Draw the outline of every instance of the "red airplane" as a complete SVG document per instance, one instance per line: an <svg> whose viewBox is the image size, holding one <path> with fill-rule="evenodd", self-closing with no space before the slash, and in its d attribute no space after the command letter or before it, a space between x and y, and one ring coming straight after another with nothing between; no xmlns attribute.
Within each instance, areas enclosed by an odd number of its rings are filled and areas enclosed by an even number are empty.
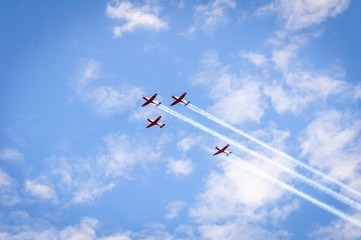
<svg viewBox="0 0 361 240"><path fill-rule="evenodd" d="M155 125L157 125L161 128L162 128L166 125L163 123L159 122L159 121L161 118L161 116L158 116L157 118L153 120L148 118L146 119L151 123L145 128L149 128Z"/></svg>
<svg viewBox="0 0 361 240"><path fill-rule="evenodd" d="M143 107L151 103L157 105L155 106L159 106L161 103L162 102L158 102L154 100L156 98L157 94L156 92L152 97L148 98L144 96L143 97L143 98L146 102L141 106Z"/></svg>
<svg viewBox="0 0 361 240"><path fill-rule="evenodd" d="M221 153L225 153L227 156L233 152L229 152L225 150L229 147L229 144L228 144L222 148L217 147L219 146L214 147L217 149L217 152L213 154L213 156L217 155Z"/></svg>
<svg viewBox="0 0 361 240"><path fill-rule="evenodd" d="M173 95L172 96L173 100L174 99L176 100L169 106L173 106L181 102L182 103L186 106L187 105L191 102L189 101L183 100L186 94L186 92L184 92L181 96L177 97Z"/></svg>

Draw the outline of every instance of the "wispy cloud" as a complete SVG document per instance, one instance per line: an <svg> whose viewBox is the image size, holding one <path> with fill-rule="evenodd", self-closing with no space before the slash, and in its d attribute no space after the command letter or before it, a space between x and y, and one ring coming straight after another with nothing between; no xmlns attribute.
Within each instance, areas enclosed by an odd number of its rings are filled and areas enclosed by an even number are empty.
<svg viewBox="0 0 361 240"><path fill-rule="evenodd" d="M156 1L147 1L145 5L141 6L135 6L132 2L128 1L118 0L120 1L113 1L107 5L107 16L115 20L121 20L126 22L122 25L118 25L113 28L114 37L118 38L122 36L125 32L132 32L137 29L144 29L148 30L159 31L168 29L168 24L166 20L160 19L158 15L160 11L160 9Z"/></svg>
<svg viewBox="0 0 361 240"><path fill-rule="evenodd" d="M299 113L316 101L324 101L332 96L341 95L345 95L351 88L349 84L343 80L345 74L340 74L338 69L336 73L335 67L325 68L320 70L316 70L306 64L297 56L301 46L292 44L290 45L283 45L276 47L272 50L272 58L273 68L269 69L274 73L281 73L283 77L272 80L264 85L264 93L270 97L273 106L277 112L281 114L287 112ZM341 68L339 65L337 68Z"/></svg>
<svg viewBox="0 0 361 240"><path fill-rule="evenodd" d="M173 174L177 176L177 177L186 176L190 175L193 171L194 167L193 168L193 163L189 160L177 160L173 159L168 161L167 169L167 173Z"/></svg>
<svg viewBox="0 0 361 240"><path fill-rule="evenodd" d="M139 164L144 164L152 162L157 160L160 158L162 151L162 147L167 137L166 135L162 135L158 137L158 141L156 145L144 138L132 138L126 135L122 134L110 134L105 137L105 148L104 152L97 157L97 162L101 167L102 165L106 175L115 176L120 176L127 177L130 170L135 166Z"/></svg>
<svg viewBox="0 0 361 240"><path fill-rule="evenodd" d="M284 24L285 29L289 31L296 31L311 27L319 24L325 20L330 17L334 17L344 11L348 7L350 0L341 0L319 1L303 1L281 0L275 0L270 3L258 8L256 14L261 15L267 14L271 14L275 13L278 17Z"/></svg>
<svg viewBox="0 0 361 240"><path fill-rule="evenodd" d="M247 219L248 222L257 222L261 219L267 218L264 211L259 211L259 209L267 209L267 206L271 206L274 202L282 198L285 193L283 190L274 187L273 183L266 181L247 171L239 168L232 164L226 162L221 165L223 171L219 172L212 172L206 180L206 186L203 193L201 193L195 205L191 208L190 213L193 218L200 222L210 222L221 221L227 219L232 219L237 216ZM268 165L257 162L257 167L268 172L273 172L276 176L280 174L280 171L268 169Z"/></svg>
<svg viewBox="0 0 361 240"><path fill-rule="evenodd" d="M270 240L287 239L291 239L291 234L284 230L280 230L276 229L268 231L266 227L258 226L254 224L248 224L240 220L233 220L229 221L219 224L213 223L203 224L198 227L202 240L203 239L215 240L220 239L239 239L239 236L242 236L242 239L266 239Z"/></svg>
<svg viewBox="0 0 361 240"><path fill-rule="evenodd" d="M21 225L17 227L13 227L12 231L4 232L6 231L0 232L0 239L14 240L25 239L34 239L38 240L49 239L105 239L109 240L112 239L129 240L130 238L128 237L129 233L125 232L119 232L115 234L106 236L106 235L101 236L97 234L97 229L100 221L94 218L87 217L83 217L80 222L80 223L72 225L68 225L60 229L53 227L48 224L44 223L39 224L37 219L30 219L27 225Z"/></svg>
<svg viewBox="0 0 361 240"><path fill-rule="evenodd" d="M241 52L241 57L245 58L246 59L255 65L255 66L259 67L263 65L267 62L268 59L263 55L258 53L246 52Z"/></svg>
<svg viewBox="0 0 361 240"><path fill-rule="evenodd" d="M24 158L22 154L17 150L13 148L4 148L0 150L0 160L9 161L11 162L20 160Z"/></svg>
<svg viewBox="0 0 361 240"><path fill-rule="evenodd" d="M185 207L186 205L187 204L183 201L176 200L171 202L166 206L166 212L165 217L168 221L169 220L176 218Z"/></svg>
<svg viewBox="0 0 361 240"><path fill-rule="evenodd" d="M220 61L216 52L209 52L202 57L201 64L201 70L192 79L192 83L196 85L205 85L209 91L209 97L213 99L215 103L211 108L211 112L231 123L243 123L249 121L259 122L264 113L266 106L263 96L260 82L255 79L251 76L242 77L234 73L230 70L230 66L225 65Z"/></svg>
<svg viewBox="0 0 361 240"><path fill-rule="evenodd" d="M310 159L311 164L327 172L331 176L343 181L346 181L357 190L361 191L360 174L360 169L361 141L359 137L361 133L361 121L350 114L332 110L334 111L328 111L320 112L316 118L308 125L301 140L302 154Z"/></svg>
<svg viewBox="0 0 361 240"><path fill-rule="evenodd" d="M39 179L46 179L55 186L59 196L59 202L63 204L86 204L100 197L106 192L113 190L116 186L119 180L132 178L132 170L138 166L144 166L162 160L163 145L169 140L168 134L164 134L158 137L158 141L155 146L151 140L150 142L151 137L138 137L135 135L129 135L118 133L110 133L103 138L99 145L99 150L92 156L54 156L47 159L48 167L48 172L39 177ZM28 180L26 184L26 191L30 194L44 200L53 200L55 197L50 188L40 182Z"/></svg>
<svg viewBox="0 0 361 240"><path fill-rule="evenodd" d="M115 187L115 183L110 179L106 179L103 172L104 170L101 166L97 166L95 158L67 157L53 157L48 159L51 169L49 178L54 182L56 182L58 187L57 190L63 198L59 200L64 203L85 204L92 201L97 198L99 198L104 193L111 190Z"/></svg>
<svg viewBox="0 0 361 240"><path fill-rule="evenodd" d="M177 145L178 149L184 152L185 152L189 151L192 147L197 146L197 145L201 140L201 136L197 136L192 134L185 137L180 140Z"/></svg>
<svg viewBox="0 0 361 240"><path fill-rule="evenodd" d="M328 19L342 13L349 5L350 0L310 1L274 0L256 9L257 16L275 14L282 23L281 27L273 33L276 36L268 40L270 44L272 53L270 57L269 65L262 66L266 71L268 75L263 77L277 76L273 79L269 79L269 83L264 86L265 94L270 97L271 102L277 113L282 114L286 112L292 112L298 114L302 113L309 106L317 102L323 101L324 102L331 97L338 96L346 96L352 98L357 98L357 93L345 80L345 73L341 74L330 67L314 69L308 59L302 59L299 55L300 50L314 38L319 37L323 32L314 28ZM337 64L336 68L344 72L343 68ZM281 78L277 75L281 72Z"/></svg>
<svg viewBox="0 0 361 240"><path fill-rule="evenodd" d="M17 190L17 188L15 180L8 175L4 170L0 169L0 204L7 206L11 206L21 201L20 200Z"/></svg>
<svg viewBox="0 0 361 240"><path fill-rule="evenodd" d="M26 180L25 185L25 191L34 197L40 198L41 200L52 201L54 202L57 201L57 196L54 189L47 185L30 180Z"/></svg>
<svg viewBox="0 0 361 240"><path fill-rule="evenodd" d="M82 68L76 77L75 86L78 95L82 101L89 103L94 106L95 111L100 114L105 115L116 113L120 113L129 110L134 107L139 98L142 94L142 89L138 87L132 86L124 83L117 88L110 86L105 86L99 85L100 81L96 81L101 77L101 67L100 63L92 59L89 59L83 64Z"/></svg>
<svg viewBox="0 0 361 240"><path fill-rule="evenodd" d="M205 33L211 35L215 32L216 29L226 25L229 21L229 17L227 14L227 10L232 9L236 7L236 0L213 0L208 3L196 5L194 8L194 13L193 15L194 19L194 23L189 27L187 31L180 35L189 35L194 33L198 29L202 30Z"/></svg>
<svg viewBox="0 0 361 240"><path fill-rule="evenodd" d="M326 226L320 226L309 234L311 238L316 239L339 239L352 240L356 240L361 238L361 229L349 223L345 222L341 220L337 220ZM355 213L354 216L357 219L361 219L361 214L359 213Z"/></svg>
<svg viewBox="0 0 361 240"><path fill-rule="evenodd" d="M80 191L75 192L74 196L72 201L75 203L86 203L98 197L105 192L109 191L115 187L115 183L109 183L108 185L102 186L98 186L97 187L98 183L94 181L90 181L82 188L78 190Z"/></svg>

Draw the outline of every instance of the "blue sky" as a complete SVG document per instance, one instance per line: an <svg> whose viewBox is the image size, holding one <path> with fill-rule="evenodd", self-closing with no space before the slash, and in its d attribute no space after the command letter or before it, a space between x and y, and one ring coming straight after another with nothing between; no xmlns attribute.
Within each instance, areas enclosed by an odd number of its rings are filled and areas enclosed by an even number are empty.
<svg viewBox="0 0 361 240"><path fill-rule="evenodd" d="M359 27L361 2L348 0L316 1L267 0L251 1L220 0L202 1L171 0L125 1L5 1L0 2L0 50L1 54L0 89L0 239L292 239L361 239L360 198L356 192L361 192L361 122L360 118L361 84L361 31ZM177 105L172 108L174 116L168 110L172 94L178 95L185 92L192 105L188 107ZM142 109L142 95L149 96L156 92L163 107L148 106ZM233 155L212 157L214 146L222 146L230 142ZM166 127L145 129L147 117L154 118L161 114ZM302 163L345 185L340 186L301 167ZM306 198L288 188L298 189ZM196 127L189 123L188 118L196 121ZM262 147L251 139L264 142ZM325 205L342 213L337 214Z"/></svg>

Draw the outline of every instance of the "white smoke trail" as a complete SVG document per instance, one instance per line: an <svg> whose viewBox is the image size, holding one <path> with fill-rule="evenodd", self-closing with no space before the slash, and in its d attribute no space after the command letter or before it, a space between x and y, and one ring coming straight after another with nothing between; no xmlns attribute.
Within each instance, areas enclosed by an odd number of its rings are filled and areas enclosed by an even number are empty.
<svg viewBox="0 0 361 240"><path fill-rule="evenodd" d="M328 188L313 180L308 178L285 166L272 160L257 152L252 150L237 142L223 135L208 128L201 124L178 113L164 106L163 105L161 109L191 124L212 135L221 139L242 150L275 166L283 171L288 173L292 175L301 181L310 185L324 193L329 195L353 208L361 211L361 204Z"/></svg>
<svg viewBox="0 0 361 240"><path fill-rule="evenodd" d="M337 185L348 192L361 197L361 193L353 188L345 184L338 180L331 177L312 167L302 162L286 153L275 148L256 138L237 128L220 119L201 109L189 103L189 108L194 111L213 121L234 132L252 141L269 150L274 152L283 157L286 158L295 164L327 180L332 183Z"/></svg>
<svg viewBox="0 0 361 240"><path fill-rule="evenodd" d="M272 182L293 193L306 200L327 211L339 217L344 220L349 222L355 225L356 226L361 228L361 222L356 219L333 207L314 198L295 188L283 182L261 170L244 160L234 155L230 155L230 157L238 161L232 161L232 159L229 160L241 167L244 167L250 171L251 171L259 176ZM241 163L245 166L241 166L240 164Z"/></svg>
<svg viewBox="0 0 361 240"><path fill-rule="evenodd" d="M335 215L361 228L361 223L357 221L345 213L332 207L327 204L313 198L305 193L298 190L287 184L277 180L282 184L284 188L294 192L294 193L327 211L330 213ZM227 142L229 142L236 146L237 146L253 155L253 151L248 149L225 136L187 117L179 113L172 110L165 106L160 105L159 107L164 111L200 129L201 130ZM260 157L265 158L261 154Z"/></svg>

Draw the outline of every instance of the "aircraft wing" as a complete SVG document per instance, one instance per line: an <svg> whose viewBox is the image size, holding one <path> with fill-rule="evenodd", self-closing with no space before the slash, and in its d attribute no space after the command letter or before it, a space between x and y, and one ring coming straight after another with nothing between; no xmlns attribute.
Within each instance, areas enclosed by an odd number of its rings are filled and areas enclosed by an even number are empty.
<svg viewBox="0 0 361 240"><path fill-rule="evenodd" d="M156 92L149 100L151 102L156 98L157 94Z"/></svg>
<svg viewBox="0 0 361 240"><path fill-rule="evenodd" d="M152 120L148 118L147 120L151 123L145 128L149 128L155 125L157 125L158 122L161 118L161 116L159 116L154 120Z"/></svg>
<svg viewBox="0 0 361 240"><path fill-rule="evenodd" d="M222 148L217 147L219 146L214 147L216 148L217 152L214 153L213 156L217 155L221 153L226 153L224 154L228 155L230 154L226 152L226 150L229 146L229 144L226 145Z"/></svg>
<svg viewBox="0 0 361 240"><path fill-rule="evenodd" d="M186 94L186 92L185 92L180 96L178 97L172 96L173 100L174 99L176 100L169 106L173 106L182 101Z"/></svg>
<svg viewBox="0 0 361 240"><path fill-rule="evenodd" d="M145 127L148 128L149 128L157 124L153 121L154 122L152 122L147 126Z"/></svg>
<svg viewBox="0 0 361 240"><path fill-rule="evenodd" d="M161 116L159 116L154 120L155 124L158 123L158 122L161 118Z"/></svg>
<svg viewBox="0 0 361 240"><path fill-rule="evenodd" d="M157 95L157 93L156 93L151 97L149 99L143 96L143 98L146 102L141 106L143 107L153 102L154 98L155 99Z"/></svg>
<svg viewBox="0 0 361 240"><path fill-rule="evenodd" d="M170 106L173 106L180 102L178 99L174 101Z"/></svg>
<svg viewBox="0 0 361 240"><path fill-rule="evenodd" d="M151 102L146 101L148 102L145 102L145 103L141 105L143 107L149 104Z"/></svg>
<svg viewBox="0 0 361 240"><path fill-rule="evenodd" d="M229 147L229 144L228 144L224 146L221 150L224 151Z"/></svg>
<svg viewBox="0 0 361 240"><path fill-rule="evenodd" d="M220 150L217 151L217 152L213 154L213 156L217 155L223 152Z"/></svg>

